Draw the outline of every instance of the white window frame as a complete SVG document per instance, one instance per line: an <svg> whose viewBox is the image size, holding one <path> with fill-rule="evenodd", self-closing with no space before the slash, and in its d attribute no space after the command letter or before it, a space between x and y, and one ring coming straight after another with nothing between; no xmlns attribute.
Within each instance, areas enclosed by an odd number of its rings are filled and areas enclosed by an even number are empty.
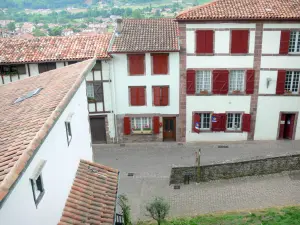
<svg viewBox="0 0 300 225"><path fill-rule="evenodd" d="M95 96L94 89L94 84L92 83L87 82L86 85L87 90L86 88L87 96L89 98L93 98L94 100ZM90 88L92 89L89 89Z"/></svg>
<svg viewBox="0 0 300 225"><path fill-rule="evenodd" d="M200 113L196 113L200 116L200 130L210 130L211 128L211 113L207 112L198 112ZM206 114L208 114L209 122L209 126L208 128L204 128L204 118Z"/></svg>
<svg viewBox="0 0 300 225"><path fill-rule="evenodd" d="M131 127L132 131L142 132L145 131L152 131L152 118L150 117L133 117L135 118L131 118ZM135 128L140 124L140 129Z"/></svg>
<svg viewBox="0 0 300 225"><path fill-rule="evenodd" d="M236 131L240 131L242 128L242 113L240 113L228 112L227 114L226 129L229 130ZM235 125L235 121L238 114L240 118L239 119L239 127L236 127ZM231 114L232 116L232 124L229 128L229 118Z"/></svg>
<svg viewBox="0 0 300 225"><path fill-rule="evenodd" d="M196 93L200 93L202 91L207 91L209 94L211 91L211 79L212 75L211 71L207 70L196 71Z"/></svg>
<svg viewBox="0 0 300 225"><path fill-rule="evenodd" d="M296 54L294 53L300 53L300 31L293 30L293 32L292 30L290 34L289 49L289 53L294 54L292 53ZM292 46L292 43L294 43L294 46ZM293 38L295 35L295 39Z"/></svg>
<svg viewBox="0 0 300 225"><path fill-rule="evenodd" d="M36 207L37 207L44 195L45 191L42 174L42 170L46 163L46 160L40 160L34 171L33 175L30 177L30 181L32 188L33 196Z"/></svg>
<svg viewBox="0 0 300 225"><path fill-rule="evenodd" d="M244 92L245 90L245 71L243 70L231 70L229 76L229 92L232 93L236 91L239 92ZM239 77L243 78L242 79L242 83L240 86L239 81ZM232 80L235 79L234 81Z"/></svg>
<svg viewBox="0 0 300 225"><path fill-rule="evenodd" d="M299 92L300 76L300 71L288 71L286 72L285 88L285 92L291 93L294 94L298 94ZM297 75L298 77L297 91L293 91L293 84L295 80L295 78ZM287 82L288 83L290 87L288 89L286 86L287 86ZM292 79L287 80L290 75L290 78Z"/></svg>

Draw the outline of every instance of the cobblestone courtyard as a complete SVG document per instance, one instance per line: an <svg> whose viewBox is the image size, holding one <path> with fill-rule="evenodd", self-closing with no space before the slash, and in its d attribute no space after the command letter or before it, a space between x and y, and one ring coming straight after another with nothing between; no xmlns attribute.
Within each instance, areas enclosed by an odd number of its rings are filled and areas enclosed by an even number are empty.
<svg viewBox="0 0 300 225"><path fill-rule="evenodd" d="M282 154L300 152L300 142L295 141L291 142L264 142L226 143L229 148L218 148L218 144L189 144L179 145L175 143L160 143L126 144L125 148L118 145L94 145L94 157L96 162L111 166L120 170L120 175L119 194L125 193L129 197L132 208L132 215L134 220L143 219L147 218L145 215L144 206L149 200L156 196L163 196L171 203L171 216L181 216L223 211L230 211L263 208L274 206L293 205L300 204L300 171L288 172L277 174L255 177L248 177L216 181L198 184L181 185L180 190L174 190L173 186L169 186L169 176L172 165L184 165L188 166L193 165L195 161L194 154L195 150L202 148L201 164L205 164L243 159L255 158L264 155L277 156ZM127 176L130 172L134 173L133 177Z"/></svg>

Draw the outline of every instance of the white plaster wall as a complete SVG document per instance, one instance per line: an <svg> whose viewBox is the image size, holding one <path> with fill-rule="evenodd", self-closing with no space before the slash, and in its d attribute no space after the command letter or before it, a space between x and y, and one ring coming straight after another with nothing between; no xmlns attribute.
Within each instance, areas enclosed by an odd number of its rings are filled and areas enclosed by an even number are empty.
<svg viewBox="0 0 300 225"><path fill-rule="evenodd" d="M300 23L265 23L263 26L264 30L265 28L278 29L282 29L291 28L300 29Z"/></svg>
<svg viewBox="0 0 300 225"><path fill-rule="evenodd" d="M56 68L60 68L64 67L64 62L56 62Z"/></svg>
<svg viewBox="0 0 300 225"><path fill-rule="evenodd" d="M260 71L259 91L259 94L275 94L276 92L277 80L277 76L278 72L276 71ZM269 85L267 88L267 81L268 77L271 81L270 80Z"/></svg>
<svg viewBox="0 0 300 225"><path fill-rule="evenodd" d="M33 76L39 75L38 64L29 64L30 71L30 75Z"/></svg>
<svg viewBox="0 0 300 225"><path fill-rule="evenodd" d="M103 80L110 80L110 61L102 61L102 72Z"/></svg>
<svg viewBox="0 0 300 225"><path fill-rule="evenodd" d="M247 113L251 112L250 111L250 104L251 96L187 96L186 109L186 142L209 141L236 141L247 140L247 132L237 133L216 132L212 132L206 133L205 132L197 134L198 133L192 133L193 112L198 111L211 111L215 113L224 113L230 111L239 111Z"/></svg>
<svg viewBox="0 0 300 225"><path fill-rule="evenodd" d="M195 37L195 31L187 31L186 34L186 49L187 53L195 53L196 46Z"/></svg>
<svg viewBox="0 0 300 225"><path fill-rule="evenodd" d="M179 112L179 53L169 53L169 75L151 75L151 59L150 52L146 54L146 76L128 76L127 59L127 54L117 54L113 55L114 69L115 76L116 80L114 81L116 86L116 96L117 114L136 114L149 113L172 114L178 114ZM152 86L162 86L167 84L169 87L169 106L165 106L159 107L152 105ZM146 106L129 106L129 86L146 86Z"/></svg>
<svg viewBox="0 0 300 225"><path fill-rule="evenodd" d="M228 28L237 29L243 29L243 28L247 29L254 28L256 27L255 23L204 23L202 24L186 24L186 28L206 29L224 29Z"/></svg>
<svg viewBox="0 0 300 225"><path fill-rule="evenodd" d="M105 82L103 83L104 99L105 107L105 111L113 111L112 103L111 92L111 86L112 86L110 82Z"/></svg>
<svg viewBox="0 0 300 225"><path fill-rule="evenodd" d="M250 31L249 38L249 48L248 50L250 54L254 54L255 44L255 31Z"/></svg>
<svg viewBox="0 0 300 225"><path fill-rule="evenodd" d="M262 56L261 59L261 68L269 68L290 69L299 69L300 67L300 56Z"/></svg>
<svg viewBox="0 0 300 225"><path fill-rule="evenodd" d="M254 138L256 140L276 140L277 138L278 126L280 111L299 112L300 106L300 98L298 97L271 96L259 96L258 101L258 105L256 121L255 135ZM295 139L298 140L300 139L300 118L298 118L298 123L297 125Z"/></svg>
<svg viewBox="0 0 300 225"><path fill-rule="evenodd" d="M262 49L262 54L279 54L280 45L281 31L263 31Z"/></svg>
<svg viewBox="0 0 300 225"><path fill-rule="evenodd" d="M254 56L187 56L187 68L253 68L253 64Z"/></svg>
<svg viewBox="0 0 300 225"><path fill-rule="evenodd" d="M89 81L93 81L93 73L91 72L90 71L86 77L86 80Z"/></svg>
<svg viewBox="0 0 300 225"><path fill-rule="evenodd" d="M94 77L95 81L101 81L102 80L101 77L101 71L99 70L95 70L94 73Z"/></svg>
<svg viewBox="0 0 300 225"><path fill-rule="evenodd" d="M0 211L1 224L6 225L53 225L59 222L65 203L70 191L80 159L92 160L91 136L90 138L86 93L86 87L84 81L78 91L62 114L44 142L36 154L25 172L20 179ZM41 159L47 160L46 164L42 171L45 193L36 209L33 197L32 189L29 178L32 176L34 170ZM73 136L69 147L67 143L65 127L64 122L70 113L74 113L71 122L72 135Z"/></svg>
<svg viewBox="0 0 300 225"><path fill-rule="evenodd" d="M230 47L230 31L215 31L215 39L214 44L215 42L214 51L216 53L225 53L229 54L230 52L229 45ZM195 40L193 40L193 43L195 43ZM189 41L188 43L190 43Z"/></svg>

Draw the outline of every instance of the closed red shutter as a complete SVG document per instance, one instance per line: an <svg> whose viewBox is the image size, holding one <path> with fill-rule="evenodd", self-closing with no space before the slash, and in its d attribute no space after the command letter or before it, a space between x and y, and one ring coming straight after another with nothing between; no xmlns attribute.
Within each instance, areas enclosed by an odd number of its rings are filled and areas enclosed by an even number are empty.
<svg viewBox="0 0 300 225"><path fill-rule="evenodd" d="M187 70L186 85L186 93L189 94L195 94L195 74L196 74L195 70Z"/></svg>
<svg viewBox="0 0 300 225"><path fill-rule="evenodd" d="M251 120L251 115L249 114L243 114L242 123L242 131L246 132L250 132Z"/></svg>
<svg viewBox="0 0 300 225"><path fill-rule="evenodd" d="M227 70L214 70L213 73L213 91L212 89L213 94L227 94L228 92L228 87L229 71Z"/></svg>
<svg viewBox="0 0 300 225"><path fill-rule="evenodd" d="M138 90L138 101L137 105L142 106L146 105L145 96L145 88L143 87L139 87L137 88Z"/></svg>
<svg viewBox="0 0 300 225"><path fill-rule="evenodd" d="M132 75L144 75L145 71L145 55L143 54L131 54L133 55L128 55L128 59L129 63L128 62L129 70L129 74Z"/></svg>
<svg viewBox="0 0 300 225"><path fill-rule="evenodd" d="M276 94L284 94L285 90L285 85L286 75L286 71L284 70L279 70L278 73L277 79Z"/></svg>
<svg viewBox="0 0 300 225"><path fill-rule="evenodd" d="M246 80L246 94L253 94L254 92L254 88L255 74L255 70L247 70L246 75L247 79Z"/></svg>
<svg viewBox="0 0 300 225"><path fill-rule="evenodd" d="M214 31L212 30L207 30L205 33L205 53L213 53L213 37Z"/></svg>
<svg viewBox="0 0 300 225"><path fill-rule="evenodd" d="M288 30L282 30L281 33L280 45L279 54L288 54L289 50L290 33L290 31Z"/></svg>
<svg viewBox="0 0 300 225"><path fill-rule="evenodd" d="M196 33L196 53L202 54L209 53L207 54L213 53L213 41L214 31L212 30L197 30Z"/></svg>
<svg viewBox="0 0 300 225"><path fill-rule="evenodd" d="M220 132L221 131L225 131L226 129L226 118L227 118L225 113L222 113L218 114L214 114L213 113L212 118L215 118L214 120L212 119L212 131L216 131Z"/></svg>
<svg viewBox="0 0 300 225"><path fill-rule="evenodd" d="M130 118L128 117L124 117L124 135L130 135L131 133L131 129Z"/></svg>
<svg viewBox="0 0 300 225"><path fill-rule="evenodd" d="M159 117L158 116L154 116L153 119L153 133L155 134L159 134L159 127L160 129L159 122Z"/></svg>
<svg viewBox="0 0 300 225"><path fill-rule="evenodd" d="M168 74L169 64L169 54L165 53L160 53L162 54L152 54L153 72L153 74Z"/></svg>
<svg viewBox="0 0 300 225"><path fill-rule="evenodd" d="M169 87L162 87L161 90L161 104L159 105L164 106L168 106L169 104Z"/></svg>
<svg viewBox="0 0 300 225"><path fill-rule="evenodd" d="M137 96L138 92L136 87L131 87L130 90L130 102L132 106L134 106L138 104L138 98L137 100L138 94Z"/></svg>
<svg viewBox="0 0 300 225"><path fill-rule="evenodd" d="M239 53L243 54L248 53L249 34L249 30L232 30L231 33L231 53Z"/></svg>
<svg viewBox="0 0 300 225"><path fill-rule="evenodd" d="M154 106L160 106L160 87L153 87L153 100Z"/></svg>
<svg viewBox="0 0 300 225"><path fill-rule="evenodd" d="M193 119L193 126L192 130L197 133L200 133L200 130L195 128L196 127L196 123L200 123L201 118L199 114L197 113L195 113Z"/></svg>

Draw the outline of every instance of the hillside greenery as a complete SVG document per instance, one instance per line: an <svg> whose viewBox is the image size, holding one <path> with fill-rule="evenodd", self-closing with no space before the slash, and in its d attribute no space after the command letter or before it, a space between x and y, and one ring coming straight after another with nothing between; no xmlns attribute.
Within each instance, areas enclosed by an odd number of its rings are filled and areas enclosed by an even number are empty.
<svg viewBox="0 0 300 225"><path fill-rule="evenodd" d="M22 9L26 8L31 9L37 9L56 8L61 8L66 7L72 5L79 5L83 6L84 4L84 0L1 0L0 3L0 8L17 8Z"/></svg>

